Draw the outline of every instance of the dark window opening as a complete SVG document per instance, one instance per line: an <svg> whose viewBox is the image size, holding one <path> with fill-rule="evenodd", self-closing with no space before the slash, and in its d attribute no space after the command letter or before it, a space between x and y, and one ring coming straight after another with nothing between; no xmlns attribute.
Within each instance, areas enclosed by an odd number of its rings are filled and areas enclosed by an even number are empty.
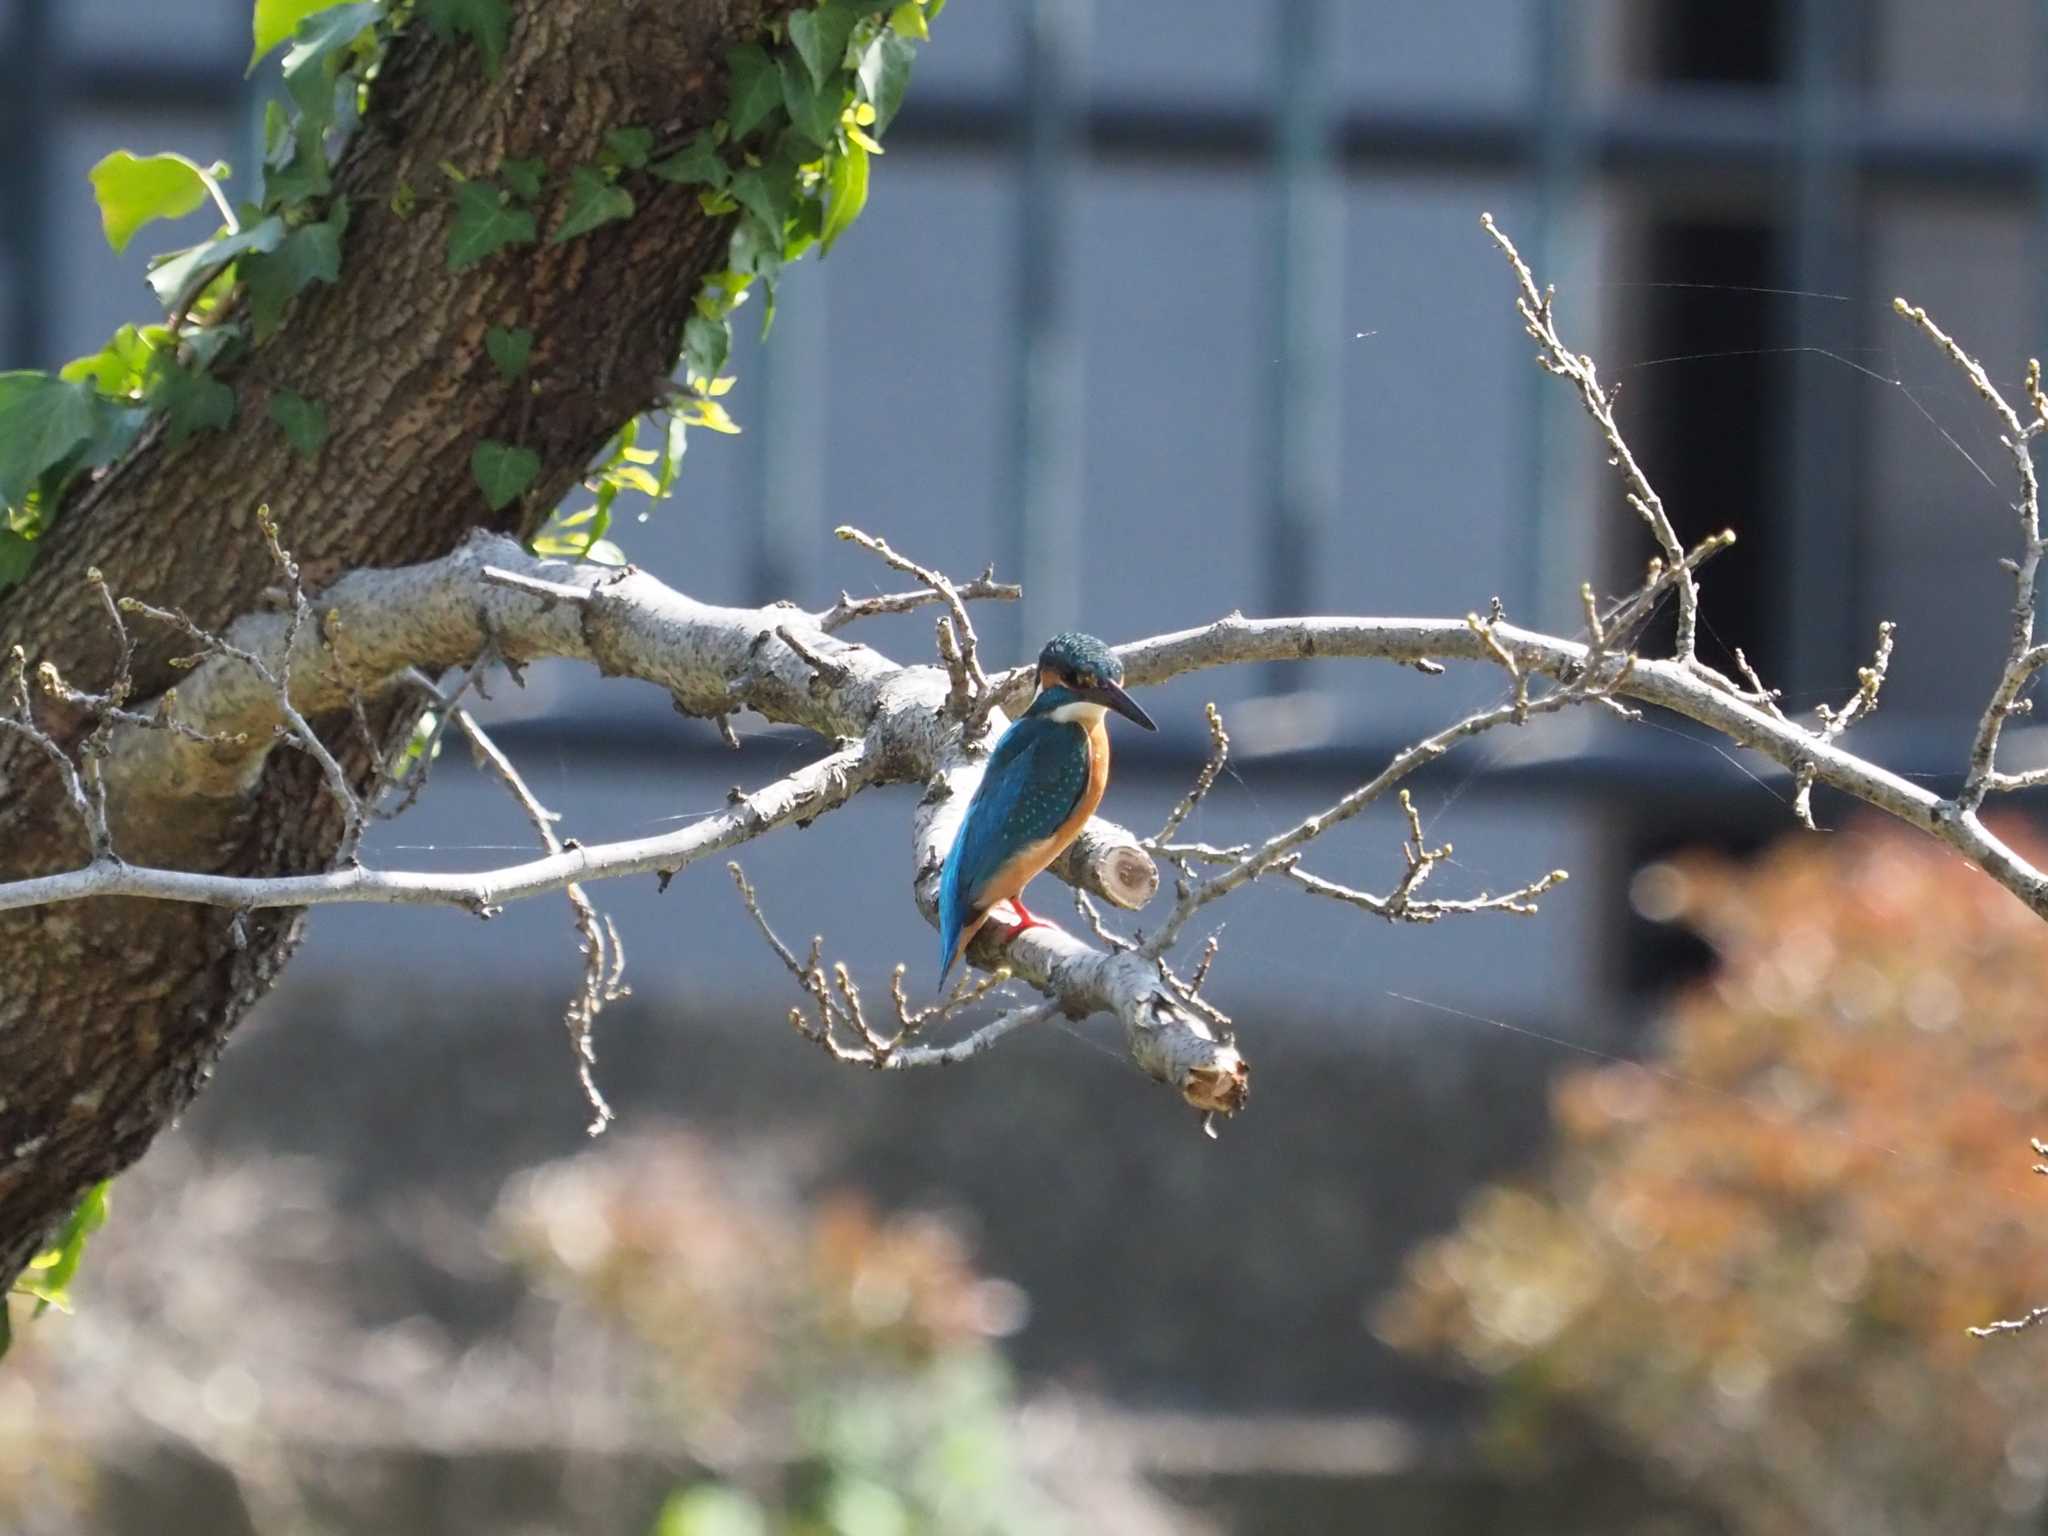
<svg viewBox="0 0 2048 1536"><path fill-rule="evenodd" d="M1616 981L1628 996L1662 998L1713 969L1715 951L1682 921L1655 915L1660 894L1653 876L1646 879L1643 872L1676 855L1707 848L1746 862L1782 835L1782 818L1728 801L1695 805L1681 822L1640 821L1622 831L1617 843L1625 862L1617 873L1614 898L1620 909L1609 929L1620 936ZM1650 914L1637 905L1638 894L1643 895Z"/></svg>
<svg viewBox="0 0 2048 1536"><path fill-rule="evenodd" d="M1713 557L1700 578L1712 601L1704 603L1699 652L1715 664L1731 664L1734 646L1766 673L1780 639L1773 599L1774 563L1782 553L1772 510L1778 491L1771 464L1773 402L1779 398L1771 298L1760 290L1775 283L1777 257L1772 230L1756 224L1665 219L1651 223L1643 243L1642 358L1609 375L1620 388L1617 415L1686 547L1725 527L1737 533L1736 546ZM1647 556L1632 518L1610 584L1623 592L1640 582ZM1668 601L1645 635L1651 655L1673 639L1676 605Z"/></svg>
<svg viewBox="0 0 2048 1536"><path fill-rule="evenodd" d="M1652 11L1650 57L1654 78L1663 81L1710 84L1769 85L1782 79L1783 6L1776 0L1665 0Z"/></svg>

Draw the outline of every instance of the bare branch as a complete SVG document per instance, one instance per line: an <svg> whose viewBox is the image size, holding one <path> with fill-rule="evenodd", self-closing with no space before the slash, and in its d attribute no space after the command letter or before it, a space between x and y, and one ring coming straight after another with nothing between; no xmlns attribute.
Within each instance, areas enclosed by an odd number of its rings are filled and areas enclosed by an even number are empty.
<svg viewBox="0 0 2048 1536"><path fill-rule="evenodd" d="M1187 794L1171 809L1159 833L1145 843L1146 848L1155 853L1165 849L1183 824L1211 790L1228 760L1230 740L1218 708L1213 701L1206 704L1205 711L1211 744L1210 755Z"/></svg>
<svg viewBox="0 0 2048 1536"><path fill-rule="evenodd" d="M829 633L861 619L880 615L904 613L946 599L941 591L931 588L916 591L856 598L843 591L838 602L815 616L818 629ZM961 600L1017 601L1022 597L1021 585L996 582L992 564L978 577L954 588Z"/></svg>
<svg viewBox="0 0 2048 1536"><path fill-rule="evenodd" d="M911 1006L904 988L905 965L897 964L891 976L891 997L895 1020L895 1030L885 1035L870 1024L858 987L844 963L834 963L829 978L821 961L823 938L814 938L807 959L801 962L776 934L760 906L757 893L737 861L727 864L743 904L769 946L812 1000L815 1020L798 1007L790 1010L791 1025L836 1060L880 1070L944 1064L976 1054L1028 1020L1018 1014L977 1045L965 1040L956 1046L915 1052L905 1048L927 1026L954 1016L975 1005L1012 979L1007 969L999 969L972 983L964 981L952 996L921 1010ZM1023 1009L1020 1015L1057 1011L1047 1004L1043 1010Z"/></svg>
<svg viewBox="0 0 2048 1536"><path fill-rule="evenodd" d="M1822 703L1815 712L1822 724L1822 739L1834 741L1855 721L1874 712L1891 660L1896 626L1889 620L1879 624L1878 639L1871 666L1859 669L1857 691L1839 712ZM1809 765L1797 769L1794 814L1808 830L1816 830L1811 808L1811 794L1816 771ZM1737 652L1738 661L1747 669L1747 661Z"/></svg>
<svg viewBox="0 0 2048 1536"><path fill-rule="evenodd" d="M2048 424L2038 402L2042 399L2038 361L2030 361L2028 376L2029 401L2035 403L2035 421L2025 424L1992 382L1982 365L1931 319L1925 310L1896 298L1894 311L1911 321L1943 351L1991 408L2005 430L2002 440L2012 456L2021 495L2014 509L2020 524L2022 547L2019 559L2007 563L2014 580L2007 657L1972 742L1965 781L1955 800L1960 811L1973 814L1991 789L2022 786L1997 783L1996 752L2005 719L2025 709L2018 697L2043 663L2034 656L2036 589L2044 545L2041 526L2039 483L2030 443Z"/></svg>
<svg viewBox="0 0 2048 1536"><path fill-rule="evenodd" d="M1517 306L1529 334L1543 349L1537 361L1547 370L1569 381L1576 389L1582 405L1604 436L1613 463L1624 479L1629 503L1644 521L1668 563L1681 568L1677 584L1679 607L1677 651L1679 661L1689 661L1695 653L1697 625L1697 588L1686 566L1686 551L1660 499L1623 436L1613 413L1614 391L1599 382L1593 359L1569 348L1556 329L1553 290L1539 289L1536 279L1510 239L1495 224L1490 214L1481 214L1481 225L1510 261L1520 290Z"/></svg>
<svg viewBox="0 0 2048 1536"><path fill-rule="evenodd" d="M2026 1313L2014 1318L1999 1320L1988 1324L1968 1327L1966 1331L1972 1337L1983 1338L2025 1331L2048 1320L2048 1305L2034 1307ZM2028 373L2029 394L2044 419L2048 419L2040 393L2038 365L2031 365ZM2036 1157L2048 1159L2048 1144L2035 1137L2030 1139L2030 1145ZM2031 1168L2036 1175L2048 1175L2048 1162L2037 1162Z"/></svg>
<svg viewBox="0 0 2048 1536"><path fill-rule="evenodd" d="M267 507L258 507L257 518L271 553L285 579L290 610L274 669L251 650L204 630L180 610L160 608L132 597L118 599L118 612L138 614L183 633L200 647L199 656L217 655L233 659L250 669L273 698L280 724L272 728L317 761L329 791L343 815L344 830L336 852L337 864L354 865L364 822L364 810L340 764L292 700L292 665L309 610L296 564L282 547Z"/></svg>
<svg viewBox="0 0 2048 1536"><path fill-rule="evenodd" d="M979 661L977 639L961 591L940 572L921 565L893 550L885 540L844 524L835 530L838 537L869 550L894 568L920 581L945 604L949 615L938 622L939 653L948 659L954 685L947 706L970 739L980 735L994 694Z"/></svg>
<svg viewBox="0 0 2048 1536"><path fill-rule="evenodd" d="M594 1080L593 1024L604 1006L630 994L622 984L624 954L615 925L601 916L578 882L563 887L579 934L585 963L582 986L570 1002L564 1019L576 1061L578 1081L594 1114L587 1133L598 1136L614 1115ZM514 765L467 710L442 698L443 715L452 715L471 745L478 760L500 780L522 808L550 856L564 852L564 844L554 830L555 815L542 806Z"/></svg>
<svg viewBox="0 0 2048 1536"><path fill-rule="evenodd" d="M1484 645L1489 656L1508 667L1518 686L1510 702L1474 713L1401 750L1380 773L1323 810L1270 839L1209 878L1183 892L1165 923L1143 948L1151 957L1167 952L1189 920L1204 907L1269 872L1290 864L1297 851L1332 828L1360 813L1421 766L1445 754L1454 744L1503 724L1516 724L1584 702L1625 682L1632 669L1632 657L1604 673L1597 665L1586 665L1575 679L1538 698L1530 698L1524 670L1496 633L1500 626L1469 616L1466 629ZM1395 916L1408 906L1408 895L1435 862L1421 846L1420 826L1409 809L1416 845L1408 877L1393 897L1385 898L1383 915ZM1301 880L1320 894L1336 894L1343 888ZM1373 901L1359 893L1346 893L1363 905ZM1548 877L1537 883L1544 890L1558 882Z"/></svg>
<svg viewBox="0 0 2048 1536"><path fill-rule="evenodd" d="M49 759L57 771L71 805L86 830L95 863L113 860L112 840L107 828L104 804L90 796L77 767L55 740L36 723L26 679L27 656L19 645L10 651L6 683L11 714L0 714L0 726L30 742Z"/></svg>

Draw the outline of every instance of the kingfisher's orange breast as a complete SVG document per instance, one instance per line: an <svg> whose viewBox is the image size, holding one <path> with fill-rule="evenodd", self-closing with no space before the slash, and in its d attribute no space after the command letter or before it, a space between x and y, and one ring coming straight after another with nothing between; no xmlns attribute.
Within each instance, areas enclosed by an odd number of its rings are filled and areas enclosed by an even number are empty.
<svg viewBox="0 0 2048 1536"><path fill-rule="evenodd" d="M1103 799L1109 772L1109 739L1104 719L1098 718L1085 723L1077 722L1075 727L1084 731L1088 742L1088 778L1072 812L1050 836L1020 846L975 895L972 901L981 912L1015 896L1069 846Z"/></svg>

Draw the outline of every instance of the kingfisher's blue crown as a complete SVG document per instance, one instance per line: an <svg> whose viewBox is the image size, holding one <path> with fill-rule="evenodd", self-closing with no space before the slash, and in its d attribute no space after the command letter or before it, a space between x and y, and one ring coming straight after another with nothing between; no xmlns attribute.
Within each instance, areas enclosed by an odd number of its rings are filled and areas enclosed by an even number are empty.
<svg viewBox="0 0 2048 1536"><path fill-rule="evenodd" d="M1047 642L1039 657L1039 666L1064 677L1092 677L1108 683L1121 684L1123 677L1122 663L1108 645L1092 635L1070 631L1057 635Z"/></svg>

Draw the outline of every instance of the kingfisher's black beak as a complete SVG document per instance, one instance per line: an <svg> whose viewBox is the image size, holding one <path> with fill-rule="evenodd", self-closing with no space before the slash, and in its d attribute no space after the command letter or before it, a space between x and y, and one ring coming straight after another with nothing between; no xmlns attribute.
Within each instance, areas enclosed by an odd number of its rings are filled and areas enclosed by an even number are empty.
<svg viewBox="0 0 2048 1536"><path fill-rule="evenodd" d="M1148 731L1156 731L1157 727L1152 719L1118 684L1104 683L1089 692L1094 699L1121 714Z"/></svg>

